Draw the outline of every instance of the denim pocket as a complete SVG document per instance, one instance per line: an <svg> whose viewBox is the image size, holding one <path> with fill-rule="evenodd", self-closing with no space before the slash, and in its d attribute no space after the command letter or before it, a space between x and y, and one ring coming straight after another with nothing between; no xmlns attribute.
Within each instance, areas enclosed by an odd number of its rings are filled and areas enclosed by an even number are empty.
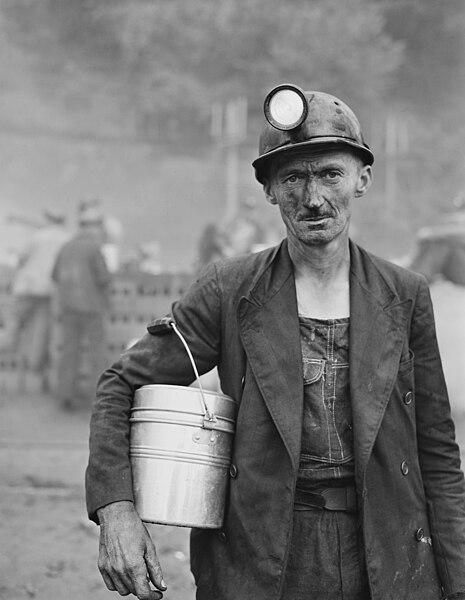
<svg viewBox="0 0 465 600"><path fill-rule="evenodd" d="M303 358L303 367L304 385L312 384L319 380L323 375L325 367L325 359L315 359Z"/></svg>

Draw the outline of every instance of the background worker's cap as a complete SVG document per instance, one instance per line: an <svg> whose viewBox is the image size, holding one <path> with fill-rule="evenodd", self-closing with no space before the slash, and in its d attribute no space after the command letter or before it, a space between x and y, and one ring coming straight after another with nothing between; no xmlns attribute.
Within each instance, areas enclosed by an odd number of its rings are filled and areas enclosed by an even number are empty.
<svg viewBox="0 0 465 600"><path fill-rule="evenodd" d="M78 209L78 221L80 225L94 224L98 224L103 222L103 217L104 217L102 208L101 203L99 199L87 199L80 202Z"/></svg>
<svg viewBox="0 0 465 600"><path fill-rule="evenodd" d="M272 157L286 153L295 152L311 147L345 148L350 147L369 165L374 163L374 155L364 140L359 121L349 106L336 97L323 92L313 91L304 91L292 84L282 84L272 89L265 99L264 108L266 122L259 140L259 157L252 162L258 182L263 183L269 162Z"/></svg>

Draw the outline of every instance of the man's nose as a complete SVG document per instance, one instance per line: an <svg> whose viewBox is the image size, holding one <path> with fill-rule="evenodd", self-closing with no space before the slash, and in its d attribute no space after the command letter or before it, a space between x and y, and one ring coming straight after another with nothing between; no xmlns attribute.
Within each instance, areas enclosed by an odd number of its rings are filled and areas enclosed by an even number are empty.
<svg viewBox="0 0 465 600"><path fill-rule="evenodd" d="M324 202L322 195L317 182L311 178L307 183L305 193L305 197L304 201L306 206L310 208L319 208Z"/></svg>

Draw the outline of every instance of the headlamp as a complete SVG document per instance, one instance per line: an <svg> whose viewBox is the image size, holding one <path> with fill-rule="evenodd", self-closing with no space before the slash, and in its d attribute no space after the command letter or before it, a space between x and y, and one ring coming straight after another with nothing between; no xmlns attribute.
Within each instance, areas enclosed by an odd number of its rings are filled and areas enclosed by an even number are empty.
<svg viewBox="0 0 465 600"><path fill-rule="evenodd" d="M301 125L306 119L308 112L308 106L304 91L300 88L292 84L282 84L272 89L266 97L264 105L264 111L267 121L275 128L283 131L295 129Z"/></svg>

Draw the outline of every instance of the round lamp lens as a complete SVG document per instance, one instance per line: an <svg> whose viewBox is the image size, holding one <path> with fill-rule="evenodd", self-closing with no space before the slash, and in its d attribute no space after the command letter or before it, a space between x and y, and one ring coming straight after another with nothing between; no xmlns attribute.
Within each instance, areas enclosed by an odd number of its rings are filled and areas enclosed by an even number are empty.
<svg viewBox="0 0 465 600"><path fill-rule="evenodd" d="M303 97L296 91L292 89L281 89L276 92L269 100L268 110L271 124L279 128L286 129L290 129L298 126L302 122L305 111L305 105Z"/></svg>

